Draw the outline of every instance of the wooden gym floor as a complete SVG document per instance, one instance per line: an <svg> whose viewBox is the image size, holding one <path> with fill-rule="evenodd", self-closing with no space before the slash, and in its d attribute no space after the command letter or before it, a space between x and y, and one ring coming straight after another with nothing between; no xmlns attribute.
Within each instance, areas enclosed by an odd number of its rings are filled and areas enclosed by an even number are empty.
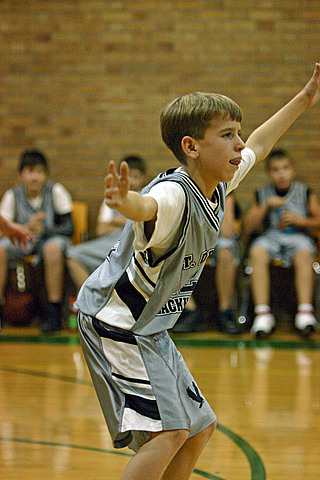
<svg viewBox="0 0 320 480"><path fill-rule="evenodd" d="M318 480L320 476L320 336L318 332L311 341L302 341L293 331L276 331L268 342L253 342L247 333L239 337L232 337L214 332L172 336L197 381L218 416L218 429L204 451L192 476L194 480L203 478L217 480ZM40 335L35 328L3 328L0 332L0 480L85 480L118 480L131 454L129 450L113 450L78 341L77 335L66 332L47 337Z"/></svg>

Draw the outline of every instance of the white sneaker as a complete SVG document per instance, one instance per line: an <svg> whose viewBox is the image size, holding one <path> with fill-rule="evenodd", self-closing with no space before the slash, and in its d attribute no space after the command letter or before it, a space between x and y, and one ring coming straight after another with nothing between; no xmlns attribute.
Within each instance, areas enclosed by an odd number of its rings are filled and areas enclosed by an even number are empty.
<svg viewBox="0 0 320 480"><path fill-rule="evenodd" d="M256 315L250 332L250 333L257 338L267 338L273 331L275 327L276 323L274 315L270 313L263 313Z"/></svg>
<svg viewBox="0 0 320 480"><path fill-rule="evenodd" d="M296 328L303 337L308 338L316 329L318 325L318 324L317 320L312 312L297 312L296 316L295 317L295 326Z"/></svg>

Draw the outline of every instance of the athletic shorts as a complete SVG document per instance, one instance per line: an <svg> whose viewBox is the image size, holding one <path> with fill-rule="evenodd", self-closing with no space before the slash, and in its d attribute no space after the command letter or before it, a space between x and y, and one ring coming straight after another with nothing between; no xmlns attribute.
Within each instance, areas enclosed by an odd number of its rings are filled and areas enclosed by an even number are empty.
<svg viewBox="0 0 320 480"><path fill-rule="evenodd" d="M252 242L250 249L257 247L262 248L267 251L272 260L279 260L284 267L288 267L292 266L294 256L300 251L305 250L310 251L312 256L316 256L316 247L311 237L308 236L302 233L286 233L275 231L271 231L260 236Z"/></svg>
<svg viewBox="0 0 320 480"><path fill-rule="evenodd" d="M42 256L42 252L43 248L47 243L52 242L58 245L63 253L65 253L67 249L71 244L71 238L61 235L56 235L44 240L41 239L34 242L29 242L29 246L25 249L20 249L22 248L16 246L6 237L0 239L0 243L6 250L8 256L9 266L10 268L14 268L19 261L26 256L34 254L38 256L38 261Z"/></svg>
<svg viewBox="0 0 320 480"><path fill-rule="evenodd" d="M104 261L109 253L111 249L114 245L119 239L122 232L122 228L121 230L97 238L74 246L68 249L67 253L67 257L76 260L83 266L91 273L101 265Z"/></svg>
<svg viewBox="0 0 320 480"><path fill-rule="evenodd" d="M80 341L84 354L100 404L115 448L121 448L127 446L136 452L149 438L151 432L180 429L190 430L189 437L199 433L215 421L216 416L201 392L170 337L166 331L149 336L141 336L109 326L93 317L79 312L78 320Z"/></svg>
<svg viewBox="0 0 320 480"><path fill-rule="evenodd" d="M227 249L231 250L231 251L233 255L235 264L238 265L240 264L240 253L239 240L238 236L235 235L231 237L227 237L219 236L217 240L217 241L213 254L210 256L209 261L210 266L214 267L216 264L217 258L217 254L222 250Z"/></svg>

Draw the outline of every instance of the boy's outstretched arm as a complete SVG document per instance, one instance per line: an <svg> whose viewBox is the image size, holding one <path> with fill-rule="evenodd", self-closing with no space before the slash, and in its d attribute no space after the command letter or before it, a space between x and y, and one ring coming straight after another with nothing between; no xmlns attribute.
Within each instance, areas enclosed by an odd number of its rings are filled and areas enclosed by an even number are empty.
<svg viewBox="0 0 320 480"><path fill-rule="evenodd" d="M246 143L246 146L252 149L256 155L256 162L263 160L269 153L274 145L277 141L306 109L316 104L320 97L320 63L316 63L312 77L302 90L290 101L276 113L272 116L252 133L249 137Z"/></svg>
<svg viewBox="0 0 320 480"><path fill-rule="evenodd" d="M117 174L114 162L110 161L108 168L108 173L105 179L105 191L104 189L105 202L109 207L115 209L127 218L137 222L146 222L155 220L157 215L158 205L156 201L151 196L144 196L136 192L128 190L130 185L128 172L129 172L128 166L126 162L122 162L120 168L120 174Z"/></svg>

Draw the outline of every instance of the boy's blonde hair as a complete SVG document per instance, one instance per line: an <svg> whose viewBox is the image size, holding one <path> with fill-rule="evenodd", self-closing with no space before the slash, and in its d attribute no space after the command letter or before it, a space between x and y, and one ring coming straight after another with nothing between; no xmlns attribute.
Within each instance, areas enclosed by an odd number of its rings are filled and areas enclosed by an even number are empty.
<svg viewBox="0 0 320 480"><path fill-rule="evenodd" d="M231 99L223 95L214 93L194 92L180 97L174 100L164 108L161 114L160 119L162 139L168 147L182 164L186 164L186 157L181 146L181 141L184 136L190 136L197 140L203 139L207 128L212 120L218 118L234 120L240 122L242 119L242 113L240 107Z"/></svg>

